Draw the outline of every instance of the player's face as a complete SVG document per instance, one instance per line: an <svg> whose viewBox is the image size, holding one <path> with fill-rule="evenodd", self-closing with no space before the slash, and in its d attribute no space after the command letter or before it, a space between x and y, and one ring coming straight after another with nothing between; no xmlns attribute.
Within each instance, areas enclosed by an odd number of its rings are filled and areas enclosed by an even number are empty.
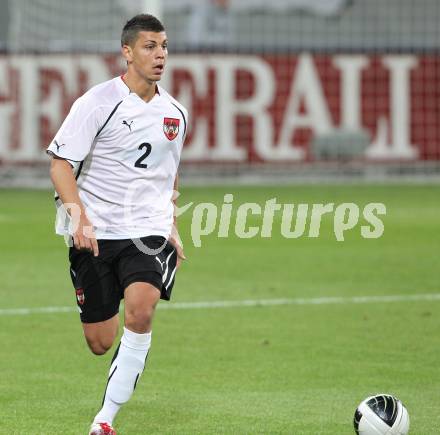
<svg viewBox="0 0 440 435"><path fill-rule="evenodd" d="M138 33L138 37L133 47L129 46L123 46L123 52L124 56L131 67L135 69L136 73L145 80L151 82L159 81L163 73L168 55L167 45L168 47L167 37L165 32L156 32L142 31Z"/></svg>

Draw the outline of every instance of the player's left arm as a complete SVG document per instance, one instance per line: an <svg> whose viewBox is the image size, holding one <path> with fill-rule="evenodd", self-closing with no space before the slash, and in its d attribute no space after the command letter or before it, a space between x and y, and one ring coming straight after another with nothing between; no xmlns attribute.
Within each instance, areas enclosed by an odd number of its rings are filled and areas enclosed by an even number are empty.
<svg viewBox="0 0 440 435"><path fill-rule="evenodd" d="M177 269L183 260L186 260L183 249L183 244L179 235L177 225L177 217L175 212L174 217L172 229L171 234L169 240L174 246L176 250L177 254ZM178 186L179 178L177 173L176 175L173 188L174 190L173 199L174 209L176 210L177 205L176 201L177 201Z"/></svg>

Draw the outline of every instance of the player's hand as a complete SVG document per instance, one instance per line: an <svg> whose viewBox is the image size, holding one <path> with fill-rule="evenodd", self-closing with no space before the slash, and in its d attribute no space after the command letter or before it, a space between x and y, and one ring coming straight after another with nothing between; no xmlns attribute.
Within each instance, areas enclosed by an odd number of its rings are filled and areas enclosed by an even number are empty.
<svg viewBox="0 0 440 435"><path fill-rule="evenodd" d="M76 226L76 230L73 234L73 239L75 248L79 250L87 250L93 253L96 258L99 254L99 249L92 224L84 213L82 213L78 221L78 225Z"/></svg>
<svg viewBox="0 0 440 435"><path fill-rule="evenodd" d="M183 260L186 260L186 256L184 254L183 247L178 245L173 238L169 240L174 246L176 248L177 258L177 263L176 267L179 268Z"/></svg>
<svg viewBox="0 0 440 435"><path fill-rule="evenodd" d="M178 233L177 229L174 224L173 226L170 238L169 237L169 242L175 247L177 255L177 263L176 267L179 268L183 260L187 260L183 250L183 244Z"/></svg>

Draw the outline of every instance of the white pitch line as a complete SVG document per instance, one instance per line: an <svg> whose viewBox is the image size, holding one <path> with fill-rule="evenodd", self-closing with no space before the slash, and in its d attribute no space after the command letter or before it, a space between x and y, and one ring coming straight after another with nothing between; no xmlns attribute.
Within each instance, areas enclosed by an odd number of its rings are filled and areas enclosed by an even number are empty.
<svg viewBox="0 0 440 435"><path fill-rule="evenodd" d="M157 307L162 310L176 310L197 309L250 307L292 305L319 305L342 304L356 304L379 303L404 302L433 301L440 301L440 293L432 293L430 294L398 295L370 296L344 297L295 298L269 299L214 301L188 302L162 303ZM77 307L69 307L55 306L53 307L19 308L11 309L0 309L0 316L8 316L55 313L64 313L77 312Z"/></svg>
<svg viewBox="0 0 440 435"><path fill-rule="evenodd" d="M53 306L55 307L46 307L26 308L4 309L0 309L0 316L17 315L42 314L53 313L59 313L78 312L77 308L71 307Z"/></svg>

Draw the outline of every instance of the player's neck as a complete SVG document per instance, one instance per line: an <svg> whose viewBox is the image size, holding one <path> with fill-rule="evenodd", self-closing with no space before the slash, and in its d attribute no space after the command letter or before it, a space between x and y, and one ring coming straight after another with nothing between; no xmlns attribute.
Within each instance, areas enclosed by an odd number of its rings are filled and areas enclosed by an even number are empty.
<svg viewBox="0 0 440 435"><path fill-rule="evenodd" d="M149 102L154 96L156 92L156 82L148 82L141 78L130 74L127 72L122 76L122 80L123 80L130 90L130 92L136 93L138 96L146 102Z"/></svg>

